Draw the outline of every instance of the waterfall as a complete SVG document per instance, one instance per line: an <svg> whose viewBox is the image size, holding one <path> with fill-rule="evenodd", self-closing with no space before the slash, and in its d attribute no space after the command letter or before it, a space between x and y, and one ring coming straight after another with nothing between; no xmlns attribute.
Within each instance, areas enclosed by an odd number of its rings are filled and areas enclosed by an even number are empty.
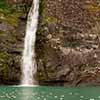
<svg viewBox="0 0 100 100"><path fill-rule="evenodd" d="M26 33L24 47L22 59L22 78L21 82L22 80L21 84L25 86L34 85L36 81L34 77L35 73L36 75L37 69L35 57L35 49L36 33L38 25L39 8L39 0L33 0L32 7L30 9L28 16L26 29Z"/></svg>

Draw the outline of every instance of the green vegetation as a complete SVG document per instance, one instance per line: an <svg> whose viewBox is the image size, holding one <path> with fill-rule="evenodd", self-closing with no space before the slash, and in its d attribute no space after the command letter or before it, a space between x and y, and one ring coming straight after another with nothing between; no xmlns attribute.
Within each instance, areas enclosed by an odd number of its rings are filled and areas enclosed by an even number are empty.
<svg viewBox="0 0 100 100"><path fill-rule="evenodd" d="M5 22L12 25L16 27L17 26L19 21L19 17L21 16L22 12L19 12L16 8L9 6L5 3L5 0L0 0L0 22Z"/></svg>
<svg viewBox="0 0 100 100"><path fill-rule="evenodd" d="M44 16L44 14L46 9L44 9L46 6L46 2L48 1L45 0L41 0L40 3L40 15L43 16Z"/></svg>
<svg viewBox="0 0 100 100"><path fill-rule="evenodd" d="M0 52L0 80L4 80L2 81L8 80L9 76L8 78L9 68L10 70L13 63L11 54L9 53L5 50L3 52L3 49L7 48L7 44L10 44L15 43L16 39L14 36L13 36L14 34L13 31L11 31L14 29L15 26L16 28L19 24L20 19L19 18L22 14L22 12L17 10L17 9L12 6L8 6L5 1L6 0L0 0L0 23L4 23L2 24L6 26L7 24L9 29L10 25L12 28L12 30L11 29L10 31L8 30L9 31L0 30L0 38L3 46L1 46L5 48L0 48L1 49ZM2 38L7 38L6 42L4 39L4 42L2 42ZM11 36L8 35L12 33L13 35Z"/></svg>
<svg viewBox="0 0 100 100"><path fill-rule="evenodd" d="M42 22L40 23L45 24L55 23L59 20L57 18L49 16L48 15L46 9L47 11L46 5L47 7L47 1L45 0L41 0L40 5L40 14L42 18Z"/></svg>
<svg viewBox="0 0 100 100"><path fill-rule="evenodd" d="M3 34L5 34L5 32L1 30L0 31L0 36Z"/></svg>
<svg viewBox="0 0 100 100"><path fill-rule="evenodd" d="M0 77L1 75L3 79L7 79L8 69L9 65L8 64L9 59L8 61L9 57L9 55L8 54L4 52L0 52L0 66L2 66L1 70L0 71Z"/></svg>
<svg viewBox="0 0 100 100"><path fill-rule="evenodd" d="M95 13L100 12L100 7L96 5L87 5L84 7L90 11Z"/></svg>
<svg viewBox="0 0 100 100"><path fill-rule="evenodd" d="M5 0L0 0L0 12L2 12L6 15L8 15L13 13L17 10L15 8L10 6L6 5Z"/></svg>

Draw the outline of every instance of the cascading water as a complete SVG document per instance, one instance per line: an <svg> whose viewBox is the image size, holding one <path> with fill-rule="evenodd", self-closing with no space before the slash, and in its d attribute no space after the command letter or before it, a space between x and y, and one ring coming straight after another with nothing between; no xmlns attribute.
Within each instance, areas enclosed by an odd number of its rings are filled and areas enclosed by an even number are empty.
<svg viewBox="0 0 100 100"><path fill-rule="evenodd" d="M38 25L39 8L39 0L33 0L33 3L28 15L27 25L26 29L26 33L24 47L22 61L22 75L23 73L22 78L22 82L21 84L25 86L34 85L34 83L37 81L34 79L34 75L36 74L37 69L35 57L35 47L36 33Z"/></svg>

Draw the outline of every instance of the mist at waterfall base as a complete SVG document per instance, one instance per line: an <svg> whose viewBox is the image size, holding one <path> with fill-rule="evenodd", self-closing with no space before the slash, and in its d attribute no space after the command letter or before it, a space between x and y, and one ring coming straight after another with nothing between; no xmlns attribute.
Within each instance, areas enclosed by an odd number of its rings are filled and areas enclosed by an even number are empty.
<svg viewBox="0 0 100 100"><path fill-rule="evenodd" d="M37 83L34 77L34 75L35 75L37 71L37 67L35 57L35 49L36 33L38 25L39 8L39 0L33 0L33 2L29 12L27 21L26 32L24 44L24 47L22 59L22 74L21 85L26 86L35 85L35 83Z"/></svg>

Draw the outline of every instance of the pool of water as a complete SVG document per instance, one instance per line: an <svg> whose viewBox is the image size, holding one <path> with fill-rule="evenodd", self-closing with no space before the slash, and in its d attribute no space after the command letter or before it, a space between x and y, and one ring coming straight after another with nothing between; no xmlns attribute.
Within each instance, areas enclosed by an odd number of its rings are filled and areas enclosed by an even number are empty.
<svg viewBox="0 0 100 100"><path fill-rule="evenodd" d="M20 87L15 86L11 87L12 86L1 86L0 89L0 100L100 100L100 87L74 87L76 88L72 87L48 87L44 86L32 87L24 87L18 86Z"/></svg>

